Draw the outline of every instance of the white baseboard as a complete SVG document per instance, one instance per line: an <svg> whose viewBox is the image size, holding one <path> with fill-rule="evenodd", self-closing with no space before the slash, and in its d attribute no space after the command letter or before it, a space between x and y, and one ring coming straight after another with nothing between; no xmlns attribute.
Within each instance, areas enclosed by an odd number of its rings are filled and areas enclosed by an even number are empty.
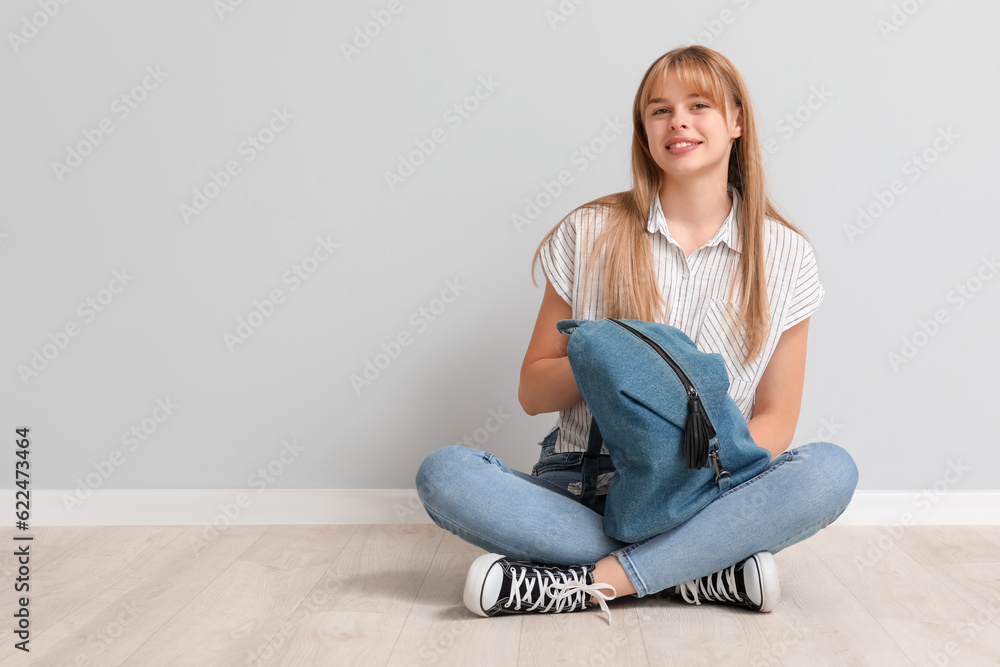
<svg viewBox="0 0 1000 667"><path fill-rule="evenodd" d="M36 526L190 525L360 524L431 523L414 489L310 489L298 490L264 489L254 490L98 490L81 500L71 491L32 491L29 525ZM835 522L839 525L1000 525L1000 490L935 492L924 491L858 491L844 514ZM14 508L14 490L2 490L0 496L3 507Z"/></svg>

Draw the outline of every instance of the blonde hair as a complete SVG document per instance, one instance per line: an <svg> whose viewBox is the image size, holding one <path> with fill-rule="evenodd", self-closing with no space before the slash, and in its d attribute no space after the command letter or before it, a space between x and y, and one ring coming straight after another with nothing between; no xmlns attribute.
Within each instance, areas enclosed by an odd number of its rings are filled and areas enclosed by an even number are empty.
<svg viewBox="0 0 1000 667"><path fill-rule="evenodd" d="M608 215L590 256L584 290L588 290L601 249L606 246L602 291L605 317L626 318L665 323L669 306L664 299L656 277L647 225L651 204L659 192L661 171L649 151L643 113L655 83L673 70L686 87L707 97L729 119L724 100L728 98L743 115L741 136L735 138L728 169L728 182L740 195L737 216L741 250L734 278L739 285L740 313L745 332L744 364L759 355L765 345L770 324L763 250L763 229L766 215L803 236L801 231L778 212L767 197L759 134L748 91L742 78L730 60L715 50L699 45L673 49L662 55L647 68L634 99L631 161L633 186L631 190L606 195L581 205L557 223L540 242L531 264L532 281L535 285L534 268L544 245L568 216L581 209L606 210Z"/></svg>

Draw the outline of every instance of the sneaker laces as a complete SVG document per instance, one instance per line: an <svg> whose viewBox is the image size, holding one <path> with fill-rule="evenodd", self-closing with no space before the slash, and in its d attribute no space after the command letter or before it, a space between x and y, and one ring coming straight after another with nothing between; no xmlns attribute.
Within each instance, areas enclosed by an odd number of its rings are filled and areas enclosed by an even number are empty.
<svg viewBox="0 0 1000 667"><path fill-rule="evenodd" d="M551 612L560 613L586 608L588 594L597 599L599 605L606 614L610 626L611 616L606 601L616 598L616 590L613 585L600 583L586 584L587 568L563 570L555 570L527 567L512 567L510 596L503 607L509 608L513 605L515 610L521 611L521 604L530 605L525 611ZM611 595L605 595L601 589L610 589ZM525 592L522 597L522 584ZM538 608L545 602L544 607Z"/></svg>
<svg viewBox="0 0 1000 667"><path fill-rule="evenodd" d="M735 572L737 563L718 572L693 580L679 584L677 588L686 602L700 605L699 593L706 602L714 601L729 602L743 602L736 585Z"/></svg>

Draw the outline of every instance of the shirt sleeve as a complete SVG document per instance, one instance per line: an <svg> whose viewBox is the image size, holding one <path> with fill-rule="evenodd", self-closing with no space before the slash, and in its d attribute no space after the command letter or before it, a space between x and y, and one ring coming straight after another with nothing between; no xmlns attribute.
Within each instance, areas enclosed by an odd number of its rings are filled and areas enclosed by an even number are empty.
<svg viewBox="0 0 1000 667"><path fill-rule="evenodd" d="M818 309L825 295L825 291L819 279L818 267L812 245L803 239L804 250L799 272L793 289L791 302L786 312L785 320L782 325L782 332L809 317Z"/></svg>
<svg viewBox="0 0 1000 667"><path fill-rule="evenodd" d="M566 217L551 236L541 248L540 261L546 277L552 284L557 293L572 307L575 270L576 244L576 220L579 212L575 211Z"/></svg>

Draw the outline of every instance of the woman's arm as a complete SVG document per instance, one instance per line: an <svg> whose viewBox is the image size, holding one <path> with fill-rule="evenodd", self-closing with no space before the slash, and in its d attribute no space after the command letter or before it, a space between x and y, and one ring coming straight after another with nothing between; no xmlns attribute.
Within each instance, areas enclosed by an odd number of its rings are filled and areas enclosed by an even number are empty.
<svg viewBox="0 0 1000 667"><path fill-rule="evenodd" d="M525 412L530 415L557 411L574 406L583 400L569 362L567 348L569 336L558 331L555 324L560 320L572 318L572 308L559 295L547 279L543 299L529 345L521 368L518 399Z"/></svg>
<svg viewBox="0 0 1000 667"><path fill-rule="evenodd" d="M783 332L756 389L753 413L748 425L753 440L760 446L770 451L773 458L785 451L791 444L799 417L804 383L808 325L809 317Z"/></svg>

